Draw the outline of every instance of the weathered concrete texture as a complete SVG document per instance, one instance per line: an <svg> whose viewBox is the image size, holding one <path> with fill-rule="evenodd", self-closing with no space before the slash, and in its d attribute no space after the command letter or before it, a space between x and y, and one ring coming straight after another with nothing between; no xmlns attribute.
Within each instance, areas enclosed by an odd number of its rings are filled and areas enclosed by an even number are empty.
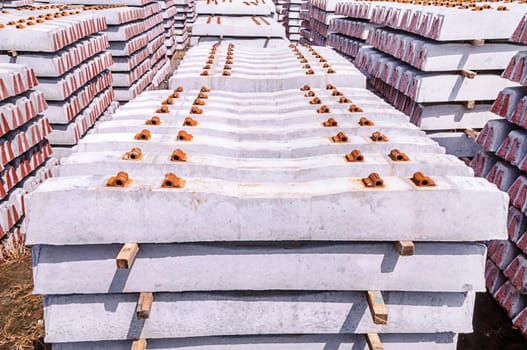
<svg viewBox="0 0 527 350"><path fill-rule="evenodd" d="M428 293L384 292L383 296L389 313L388 325L374 325L364 292L324 292L320 293L292 292L288 293L259 293L255 295L248 293L159 293L155 295L149 319L145 321L138 321L135 316L138 294L47 296L44 300L44 307L47 342L56 343L78 341L122 340L138 338L164 338L229 335L285 334L384 333L422 333L446 332L463 333L472 331L471 321L475 293Z"/></svg>
<svg viewBox="0 0 527 350"><path fill-rule="evenodd" d="M181 291L276 290L326 290L357 291L372 290L442 292L484 291L485 246L477 244L416 243L415 256L401 257L391 243L371 243L321 244L312 243L299 247L286 244L265 246L205 244L142 245L131 270L116 270L115 258L122 247L118 245L77 246L70 247L56 246L34 246L33 253L35 293L47 295L54 294L130 293L147 290L152 292ZM416 277L416 267L425 272Z"/></svg>
<svg viewBox="0 0 527 350"><path fill-rule="evenodd" d="M126 171L131 177L144 176L155 176L162 177L168 172L173 172L183 177L212 178L243 182L295 182L318 180L339 176L359 177L374 172L379 172L386 176L412 176L416 169L433 176L440 175L472 176L472 171L463 162L453 156L431 153L407 153L410 161L398 162L391 159L387 154L363 153L365 160L361 162L348 162L343 154L330 154L314 157L295 159L279 159L251 158L239 159L207 154L187 154L187 162L174 162L170 160L171 152L164 152L144 153L139 161L122 160L124 153L120 152L78 152L63 160L61 164L60 172L61 176L76 176L89 174L102 176L116 173L120 171Z"/></svg>
<svg viewBox="0 0 527 350"><path fill-rule="evenodd" d="M482 148L477 144L475 140L469 137L463 132L434 132L429 134L432 140L433 140L443 147L444 147L447 153L459 157L471 157Z"/></svg>
<svg viewBox="0 0 527 350"><path fill-rule="evenodd" d="M174 339L154 339L148 340L148 348L162 350L288 350L325 350L329 349L336 350L368 350L369 348L363 335L296 335L292 336L241 336ZM437 333L435 334L381 334L380 338L385 350L456 350L457 335L452 333ZM115 341L111 342L65 343L57 343L53 345L53 350L129 350L131 346L131 341Z"/></svg>
<svg viewBox="0 0 527 350"><path fill-rule="evenodd" d="M508 197L484 180L461 177L435 177L436 187L419 189L407 178L385 177L384 188L366 189L360 178L336 178L331 180L296 183L276 183L246 184L210 179L188 179L184 189L161 189L162 178L137 178L125 189L104 187L109 177L86 176L55 178L44 184L27 200L28 220L28 244L84 244L138 242L168 242L234 240L393 240L467 241L506 237L506 216ZM371 225L381 217L386 225ZM353 220L354 226L348 225L349 220ZM70 206L72 199L77 205Z"/></svg>
<svg viewBox="0 0 527 350"><path fill-rule="evenodd" d="M497 119L500 117L490 112L490 105L486 103L478 104L472 109L467 109L463 104L448 104L418 104L412 114L411 121L421 129L426 131L473 128L478 129L485 127L489 120Z"/></svg>

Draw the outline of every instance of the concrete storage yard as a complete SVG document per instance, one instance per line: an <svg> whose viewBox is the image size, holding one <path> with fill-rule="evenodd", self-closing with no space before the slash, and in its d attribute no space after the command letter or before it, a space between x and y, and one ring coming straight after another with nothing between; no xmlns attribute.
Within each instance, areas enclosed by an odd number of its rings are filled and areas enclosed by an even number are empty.
<svg viewBox="0 0 527 350"><path fill-rule="evenodd" d="M202 349L297 349L412 350L527 349L527 255L526 144L524 114L527 5L520 2L458 2L314 0L283 1L259 0L52 0L48 3L7 1L0 17L0 234L0 349Z"/></svg>

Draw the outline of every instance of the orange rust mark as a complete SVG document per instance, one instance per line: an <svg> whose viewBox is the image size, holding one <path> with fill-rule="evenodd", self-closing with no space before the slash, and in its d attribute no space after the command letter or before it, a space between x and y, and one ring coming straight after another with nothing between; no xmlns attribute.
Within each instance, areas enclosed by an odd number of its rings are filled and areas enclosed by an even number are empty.
<svg viewBox="0 0 527 350"><path fill-rule="evenodd" d="M212 18L210 15L207 19L206 23L209 24L211 23Z"/></svg>
<svg viewBox="0 0 527 350"><path fill-rule="evenodd" d="M370 137L371 140L375 142L388 142L389 140L387 136L377 131L374 131Z"/></svg>
<svg viewBox="0 0 527 350"><path fill-rule="evenodd" d="M196 106L192 106L190 110L190 114L202 114L203 112L203 110Z"/></svg>
<svg viewBox="0 0 527 350"><path fill-rule="evenodd" d="M375 124L374 122L365 117L361 117L358 123L361 126L374 126Z"/></svg>
<svg viewBox="0 0 527 350"><path fill-rule="evenodd" d="M354 104L353 104L349 107L349 111L353 113L358 112L363 112L363 109L360 107Z"/></svg>
<svg viewBox="0 0 527 350"><path fill-rule="evenodd" d="M206 104L205 102L198 98L196 98L193 103L194 105L203 106Z"/></svg>
<svg viewBox="0 0 527 350"><path fill-rule="evenodd" d="M305 74L308 75L313 75L314 73L315 72L311 69L307 70Z"/></svg>
<svg viewBox="0 0 527 350"><path fill-rule="evenodd" d="M409 158L405 153L401 152L397 149L392 149L389 154L389 157L394 161L409 161Z"/></svg>
<svg viewBox="0 0 527 350"><path fill-rule="evenodd" d="M414 173L411 179L414 183L416 186L423 187L433 187L436 185L433 179L428 176L424 175L423 173L418 171L419 172Z"/></svg>
<svg viewBox="0 0 527 350"><path fill-rule="evenodd" d="M141 132L137 133L134 137L134 139L139 140L147 141L151 139L151 132L147 129L143 129Z"/></svg>
<svg viewBox="0 0 527 350"><path fill-rule="evenodd" d="M341 96L338 102L341 103L351 103L352 101L348 98L344 96L342 98Z"/></svg>
<svg viewBox="0 0 527 350"><path fill-rule="evenodd" d="M324 105L321 106L321 107L317 109L317 112L320 113L330 113L330 108L328 106Z"/></svg>
<svg viewBox="0 0 527 350"><path fill-rule="evenodd" d="M345 159L346 158L348 162L360 162L364 161L364 157L360 150L355 149L350 152L350 153L345 155Z"/></svg>
<svg viewBox="0 0 527 350"><path fill-rule="evenodd" d="M184 130L180 130L178 133L177 139L181 141L189 141L193 139L193 135L189 133L188 133Z"/></svg>
<svg viewBox="0 0 527 350"><path fill-rule="evenodd" d="M333 142L338 143L345 143L349 141L349 139L347 135L342 132L339 132L339 133L331 138Z"/></svg>
<svg viewBox="0 0 527 350"><path fill-rule="evenodd" d="M122 158L124 160L138 160L142 159L142 154L143 156L141 149L137 147L135 147L130 150L124 154Z"/></svg>
<svg viewBox="0 0 527 350"><path fill-rule="evenodd" d="M183 126L194 126L198 125L198 122L192 118L191 117L187 117L184 119Z"/></svg>
<svg viewBox="0 0 527 350"><path fill-rule="evenodd" d="M221 25L221 18L219 15L217 18L217 24L220 25Z"/></svg>
<svg viewBox="0 0 527 350"><path fill-rule="evenodd" d="M178 148L172 152L170 159L172 161L178 161L182 162L187 161L187 154L180 149Z"/></svg>
<svg viewBox="0 0 527 350"><path fill-rule="evenodd" d="M170 112L168 107L167 105L163 105L157 109L156 110L155 112L158 113L163 113L165 114Z"/></svg>
<svg viewBox="0 0 527 350"><path fill-rule="evenodd" d="M157 116L153 116L152 118L147 120L145 123L147 125L151 125L155 126L160 125L161 121L159 117Z"/></svg>
<svg viewBox="0 0 527 350"><path fill-rule="evenodd" d="M330 118L322 123L324 127L336 127L338 126L338 122L333 118L330 117Z"/></svg>
<svg viewBox="0 0 527 350"><path fill-rule="evenodd" d="M253 22L257 25L260 25L260 23L254 16L251 18Z"/></svg>
<svg viewBox="0 0 527 350"><path fill-rule="evenodd" d="M299 91L309 91L311 89L309 85L305 85L299 89L301 90Z"/></svg>
<svg viewBox="0 0 527 350"><path fill-rule="evenodd" d="M308 102L311 104L320 104L321 102L320 98L316 97L315 97Z"/></svg>
<svg viewBox="0 0 527 350"><path fill-rule="evenodd" d="M122 171L120 171L116 175L109 178L106 185L108 187L127 187L131 182L131 180L126 172Z"/></svg>
<svg viewBox="0 0 527 350"><path fill-rule="evenodd" d="M200 92L204 93L206 92L210 92L211 90L211 89L205 86L202 86L200 90Z"/></svg>
<svg viewBox="0 0 527 350"><path fill-rule="evenodd" d="M185 180L176 176L174 173L170 172L166 174L161 186L161 187L166 188L183 188L185 185Z"/></svg>
<svg viewBox="0 0 527 350"><path fill-rule="evenodd" d="M315 96L315 95L314 91L309 91L303 96L306 97L311 97Z"/></svg>
<svg viewBox="0 0 527 350"><path fill-rule="evenodd" d="M369 188L381 187L384 185L384 181L380 176L378 173L374 172L375 173L371 173L368 177L364 178L362 178L362 181L365 186Z"/></svg>

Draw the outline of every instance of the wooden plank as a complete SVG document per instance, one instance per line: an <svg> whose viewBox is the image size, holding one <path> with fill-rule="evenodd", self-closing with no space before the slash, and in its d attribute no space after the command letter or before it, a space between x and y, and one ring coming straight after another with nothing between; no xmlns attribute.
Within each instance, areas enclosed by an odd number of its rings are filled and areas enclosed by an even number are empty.
<svg viewBox="0 0 527 350"><path fill-rule="evenodd" d="M149 318L152 306L153 300L153 293L149 292L141 292L139 298L136 311L137 317L140 320L144 320Z"/></svg>
<svg viewBox="0 0 527 350"><path fill-rule="evenodd" d="M369 333L367 334L366 335L366 339L368 344L369 350L384 350L384 349L379 336L377 333Z"/></svg>
<svg viewBox="0 0 527 350"><path fill-rule="evenodd" d="M467 69L463 69L460 73L463 77L470 79L474 79L477 75L477 73L473 71Z"/></svg>
<svg viewBox="0 0 527 350"><path fill-rule="evenodd" d="M145 350L147 345L147 343L146 339L137 339L139 340L134 340L132 343L131 350Z"/></svg>
<svg viewBox="0 0 527 350"><path fill-rule="evenodd" d="M367 291L367 299L372 317L375 324L383 325L387 325L388 317L387 308L384 302L382 295L380 291Z"/></svg>
<svg viewBox="0 0 527 350"><path fill-rule="evenodd" d="M473 129L464 129L464 133L470 138L472 139L476 139L478 136L479 132L478 132Z"/></svg>
<svg viewBox="0 0 527 350"><path fill-rule="evenodd" d="M485 40L483 39L473 39L475 40L470 40L470 44L476 46L480 47L484 45L485 44Z"/></svg>
<svg viewBox="0 0 527 350"><path fill-rule="evenodd" d="M116 258L116 262L117 268L122 269L128 269L132 266L136 256L139 250L139 247L137 243L126 243L122 248Z"/></svg>
<svg viewBox="0 0 527 350"><path fill-rule="evenodd" d="M465 108L470 109L474 109L475 105L475 101L473 100L469 100L471 101L467 101L464 103L465 107Z"/></svg>
<svg viewBox="0 0 527 350"><path fill-rule="evenodd" d="M401 256L410 256L414 255L414 251L415 247L413 241L407 240L400 240L402 241L398 241L394 242L394 246Z"/></svg>

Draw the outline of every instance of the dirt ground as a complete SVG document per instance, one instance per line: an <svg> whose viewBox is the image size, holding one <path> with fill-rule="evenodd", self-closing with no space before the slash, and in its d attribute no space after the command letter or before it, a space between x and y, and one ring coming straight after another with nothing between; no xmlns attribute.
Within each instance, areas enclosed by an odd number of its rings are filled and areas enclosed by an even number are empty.
<svg viewBox="0 0 527 350"><path fill-rule="evenodd" d="M32 295L31 252L27 249L11 261L0 265L0 350L27 350L31 349L40 350L46 349L41 340L44 334L43 315L41 297ZM479 293L476 300L474 323L474 334L460 335L457 350L527 350L527 340L512 326L511 322L496 302L487 293Z"/></svg>

